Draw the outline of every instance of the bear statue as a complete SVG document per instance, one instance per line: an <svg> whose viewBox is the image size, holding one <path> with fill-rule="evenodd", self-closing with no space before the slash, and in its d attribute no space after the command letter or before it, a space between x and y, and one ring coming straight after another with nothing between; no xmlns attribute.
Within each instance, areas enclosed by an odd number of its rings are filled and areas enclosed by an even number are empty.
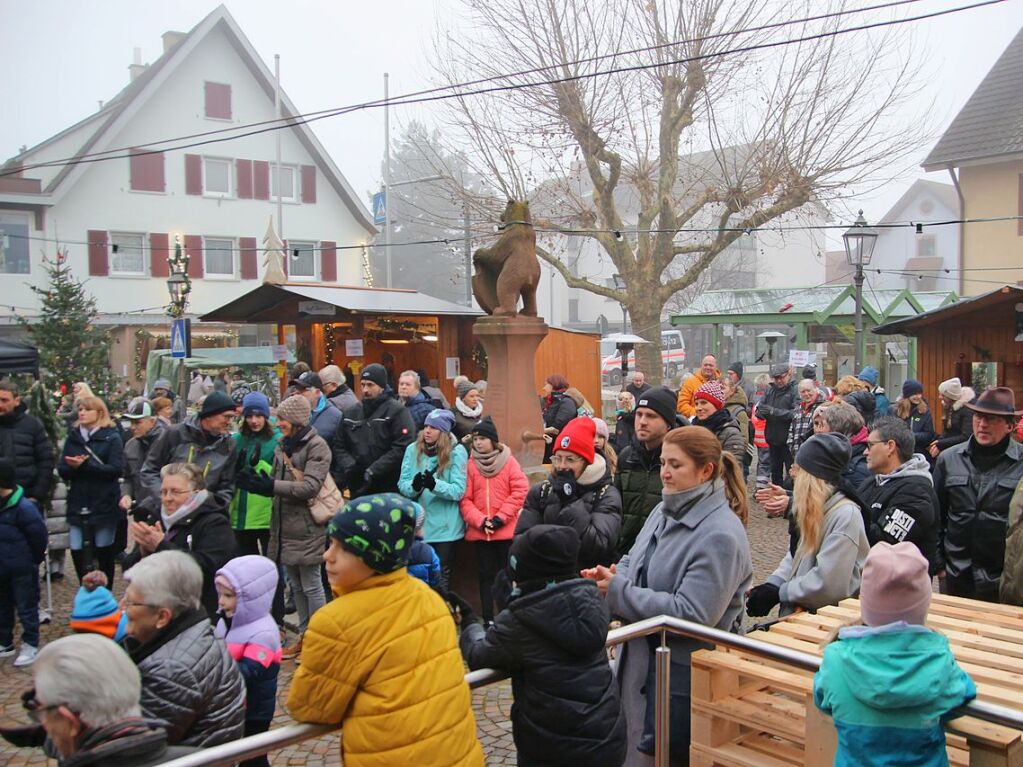
<svg viewBox="0 0 1023 767"><path fill-rule="evenodd" d="M472 281L473 292L481 308L490 315L513 317L519 315L537 317L536 293L541 273L540 266L535 252L536 242L527 201L509 200L501 217L501 236L492 247L478 249L473 256L475 271ZM516 311L520 295L524 304L521 312Z"/></svg>

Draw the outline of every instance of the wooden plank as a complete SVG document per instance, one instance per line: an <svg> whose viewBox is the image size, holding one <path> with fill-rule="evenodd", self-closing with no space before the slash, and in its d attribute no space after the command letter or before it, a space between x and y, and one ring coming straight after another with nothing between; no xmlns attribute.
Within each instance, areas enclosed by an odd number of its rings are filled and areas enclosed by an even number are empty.
<svg viewBox="0 0 1023 767"><path fill-rule="evenodd" d="M1015 744L1023 742L1023 734L1019 731L969 716L964 716L945 722L946 733L964 738L968 742L982 742L994 746L1005 748Z"/></svg>
<svg viewBox="0 0 1023 767"><path fill-rule="evenodd" d="M729 669L741 674L745 674L795 694L812 694L812 676L808 671L805 675L773 668L759 663L747 656L742 656L736 653L727 653L711 652L704 656L701 651L692 655L692 667L702 665Z"/></svg>
<svg viewBox="0 0 1023 767"><path fill-rule="evenodd" d="M985 615L992 613L996 613L1023 621L1023 607L1014 605L995 603L985 603L981 612ZM932 605L945 605L962 608L977 609L977 600L936 593L932 597Z"/></svg>
<svg viewBox="0 0 1023 767"><path fill-rule="evenodd" d="M805 710L796 715L775 706L771 703L757 703L735 697L710 703L692 699L692 711L706 714L725 719L751 729L765 731L802 744L805 733ZM771 699L771 695L764 695L762 699Z"/></svg>
<svg viewBox="0 0 1023 767"><path fill-rule="evenodd" d="M777 749L770 751L752 748L740 743L731 743L712 749L694 744L690 747L692 765L712 767L791 767L802 763L783 758L785 753Z"/></svg>
<svg viewBox="0 0 1023 767"><path fill-rule="evenodd" d="M804 767L829 767L833 764L837 746L837 734L832 718L818 709L811 699L807 699L805 703L805 746Z"/></svg>

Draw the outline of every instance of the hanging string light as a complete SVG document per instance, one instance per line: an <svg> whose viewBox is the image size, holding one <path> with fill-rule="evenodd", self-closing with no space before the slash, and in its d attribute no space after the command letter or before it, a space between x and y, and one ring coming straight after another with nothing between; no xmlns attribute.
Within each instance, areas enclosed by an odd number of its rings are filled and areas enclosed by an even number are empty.
<svg viewBox="0 0 1023 767"><path fill-rule="evenodd" d="M362 249L362 259L364 280L367 287L374 287L374 284L367 247L363 244Z"/></svg>
<svg viewBox="0 0 1023 767"><path fill-rule="evenodd" d="M333 364L334 360L334 351L336 347L336 339L334 333L334 325L329 323L324 326L324 333L325 353L327 364Z"/></svg>

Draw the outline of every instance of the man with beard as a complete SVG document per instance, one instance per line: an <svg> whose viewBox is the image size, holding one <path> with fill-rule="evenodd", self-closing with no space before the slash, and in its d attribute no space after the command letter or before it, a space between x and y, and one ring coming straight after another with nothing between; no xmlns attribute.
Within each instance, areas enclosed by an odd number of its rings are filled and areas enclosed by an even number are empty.
<svg viewBox="0 0 1023 767"><path fill-rule="evenodd" d="M401 465L406 447L415 440L416 430L411 414L389 386L387 373L383 365L375 362L362 369L360 377L361 402L347 409L333 441L333 462L331 473L340 489L350 489L352 498L373 493L396 492Z"/></svg>

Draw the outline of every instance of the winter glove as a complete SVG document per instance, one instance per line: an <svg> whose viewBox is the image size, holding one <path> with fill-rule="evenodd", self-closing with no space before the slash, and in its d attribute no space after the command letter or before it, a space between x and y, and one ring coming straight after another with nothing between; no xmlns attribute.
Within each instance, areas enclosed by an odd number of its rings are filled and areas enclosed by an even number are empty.
<svg viewBox="0 0 1023 767"><path fill-rule="evenodd" d="M498 516L495 516L489 519L492 528L495 532L500 529L506 524L506 520Z"/></svg>
<svg viewBox="0 0 1023 767"><path fill-rule="evenodd" d="M462 597L453 591L449 591L446 596L448 602L457 612L460 617L459 622L463 627L478 622L478 618L472 606Z"/></svg>
<svg viewBox="0 0 1023 767"><path fill-rule="evenodd" d="M423 488L433 491L436 486L436 480L432 471L428 471L423 473Z"/></svg>
<svg viewBox="0 0 1023 767"><path fill-rule="evenodd" d="M271 497L274 495L274 480L268 476L244 472L236 476L236 480L238 487L245 490L250 493Z"/></svg>
<svg viewBox="0 0 1023 767"><path fill-rule="evenodd" d="M751 617L767 615L773 607L779 603L779 586L766 582L751 589L747 596L747 601L746 612Z"/></svg>
<svg viewBox="0 0 1023 767"><path fill-rule="evenodd" d="M558 471L551 477L552 488L559 496L565 500L573 499L578 496L578 484L574 473L570 471Z"/></svg>
<svg viewBox="0 0 1023 767"><path fill-rule="evenodd" d="M415 475L412 480L411 484L414 491L420 494L424 488L424 474L421 472Z"/></svg>

